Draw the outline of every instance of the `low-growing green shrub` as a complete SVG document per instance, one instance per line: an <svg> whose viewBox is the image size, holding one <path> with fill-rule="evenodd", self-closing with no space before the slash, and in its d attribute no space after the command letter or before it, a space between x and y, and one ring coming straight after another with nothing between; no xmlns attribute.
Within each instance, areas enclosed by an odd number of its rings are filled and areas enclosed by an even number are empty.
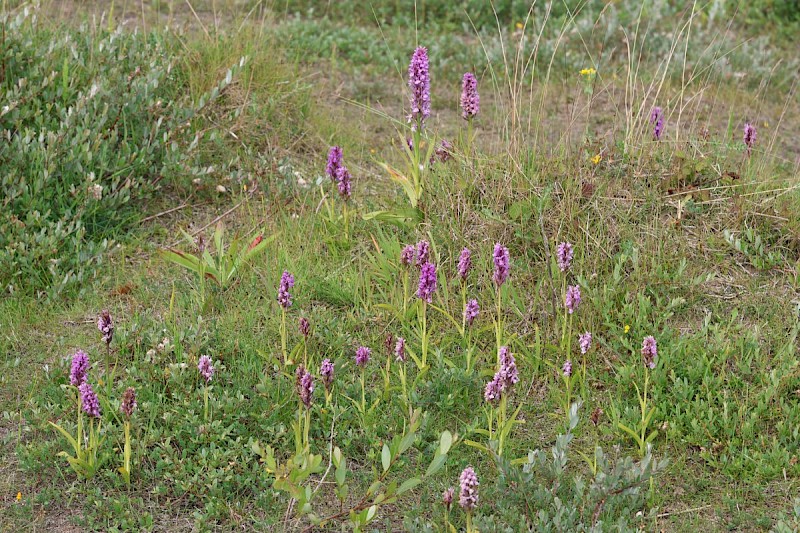
<svg viewBox="0 0 800 533"><path fill-rule="evenodd" d="M655 513L655 509L646 510L647 487L656 474L666 467L667 459L655 460L649 448L640 462L628 457L614 462L597 446L593 458L581 454L589 469L585 477L570 461L569 453L574 431L579 421L578 412L579 404L571 404L567 433L558 436L549 453L543 450L530 451L526 458L510 461L496 455L494 457L498 472L496 488L487 477L480 491L486 493L486 498L479 498L474 517L475 531L489 532L536 531L637 531ZM404 524L409 531L431 531L431 525L419 520L407 519ZM453 511L455 522L459 520L459 511Z"/></svg>
<svg viewBox="0 0 800 533"><path fill-rule="evenodd" d="M0 220L0 281L4 291L57 295L85 285L116 235L137 219L133 201L145 199L164 181L178 175L196 174L195 163L201 135L194 132L191 120L232 81L232 71L207 95L192 103L182 96L183 80L172 51L177 42L168 34L142 34L93 26L51 30L38 22L35 12L25 9L3 15L4 44L0 59L3 76L0 86L0 135L0 185L3 191Z"/></svg>

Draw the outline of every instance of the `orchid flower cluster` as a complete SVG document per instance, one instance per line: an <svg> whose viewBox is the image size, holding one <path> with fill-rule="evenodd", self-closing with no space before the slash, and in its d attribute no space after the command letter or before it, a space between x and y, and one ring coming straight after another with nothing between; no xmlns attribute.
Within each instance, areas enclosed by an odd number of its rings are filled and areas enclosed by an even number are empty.
<svg viewBox="0 0 800 533"><path fill-rule="evenodd" d="M644 376L642 389L633 381L640 407L640 418L635 427L632 428L618 421L617 427L632 438L637 445L640 457L645 456L652 441L658 434L657 428L649 432L649 427L657 408L651 405L652 397L648 395L648 390L651 371L655 370L657 365L658 353L657 340L652 336L647 336L643 339L640 354Z"/></svg>
<svg viewBox="0 0 800 533"><path fill-rule="evenodd" d="M289 272L284 270L280 280L278 291L277 300L281 308L281 327L280 331L283 360L284 365L289 364L289 358L287 349L288 337L286 314L292 305L292 296L289 290L293 289L295 282L294 276Z"/></svg>
<svg viewBox="0 0 800 533"><path fill-rule="evenodd" d="M408 131L400 134L400 144L407 163L405 171L396 169L385 163L380 164L391 178L401 185L414 210L418 208L425 189L425 179L427 170L438 162L446 162L453 157L453 144L444 138L438 143L429 133L427 127L431 114L431 81L430 64L427 47L420 46L415 49L411 56L407 72L409 103L410 111L407 116ZM466 145L471 142L474 122L480 111L480 98L478 90L478 81L473 73L467 72L462 77L460 103L463 117L467 124ZM380 215L388 215L388 212L377 212L367 215L371 218Z"/></svg>
<svg viewBox="0 0 800 533"><path fill-rule="evenodd" d="M342 200L342 218L344 223L345 235L349 239L348 205L352 192L352 177L348 169L343 162L343 151L341 147L337 146L332 146L329 150L325 172ZM335 219L332 195L330 203L328 203L328 216L331 221Z"/></svg>
<svg viewBox="0 0 800 533"><path fill-rule="evenodd" d="M74 390L77 407L76 434L74 436L62 426L50 421L52 427L65 437L72 447L73 454L62 450L58 455L66 458L70 466L79 477L86 479L92 478L101 466L103 461L98 454L103 443L101 427L102 423L102 411L100 400L89 379L89 373L91 366L88 355L82 350L76 350L71 359L69 378L69 388ZM136 394L134 387L128 387L122 396L120 404L120 412L123 417L124 436L123 463L119 470L126 484L130 484L131 464L131 419L137 407ZM109 313L105 312L101 315L98 325L103 336L103 340L106 344L110 343L113 329ZM85 432L85 423L84 418L88 419L89 425L88 432ZM105 330L100 325L106 326Z"/></svg>
<svg viewBox="0 0 800 533"><path fill-rule="evenodd" d="M488 437L490 444L495 441L497 445L496 453L502 457L505 442L517 420L517 415L521 407L521 403L511 417L508 416L508 401L513 388L520 380L515 358L507 346L501 346L498 352L498 366L493 378L487 383L484 389L484 398L487 405L487 430L478 430Z"/></svg>
<svg viewBox="0 0 800 533"><path fill-rule="evenodd" d="M572 402L572 392L574 378L572 356L572 328L574 315L579 307L582 300L581 290L578 284L572 285L568 284L569 275L572 269L574 256L574 246L569 242L560 242L556 248L556 263L562 278L562 289L564 314L562 315L561 330L561 348L564 354L564 360L561 366L561 373L565 386L563 408L567 423L569 423L569 409ZM579 337L583 362L581 376L583 385L585 385L586 360L585 356L588 352L591 345L591 332L586 332Z"/></svg>

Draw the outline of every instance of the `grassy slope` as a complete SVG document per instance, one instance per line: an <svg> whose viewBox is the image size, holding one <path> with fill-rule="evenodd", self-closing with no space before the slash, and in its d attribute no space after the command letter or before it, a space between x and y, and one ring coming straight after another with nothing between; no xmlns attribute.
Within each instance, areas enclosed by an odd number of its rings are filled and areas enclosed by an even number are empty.
<svg viewBox="0 0 800 533"><path fill-rule="evenodd" d="M496 238L511 243L520 302L511 330L519 332L523 345L531 341L537 324L548 338L555 334L549 310L542 241L534 219L507 219L508 207L555 182L557 195L546 211L545 229L550 239L579 242L580 272L593 283L608 285L618 252L636 246L640 264L626 264L623 285L606 306L602 297L592 298L582 325L600 332L602 348L593 363L593 404L605 406L611 396L635 398L618 378L614 363L629 356L622 350L662 321L666 341L663 356L688 374L694 360L710 358L700 372L718 379L688 375L698 403L705 399L709 405L670 420L666 404L657 419L682 430L659 439L657 449L672 460L653 502L667 515L651 526L673 530L741 528L748 530L768 526L778 509L785 509L798 486L797 456L765 458L763 468L755 461L734 462L720 455L749 453L723 439L725 431L740 432L753 398L766 397L778 417L796 420L798 379L794 353L783 348L796 321L798 281L796 195L770 200L789 174L765 166L745 189L752 197L739 198L719 188L689 206L660 192L657 180L680 170L666 147L638 166L620 159L613 145L599 142L585 151L575 150L516 168L496 158L486 159L475 170L452 165L441 174L428 226L441 258L452 260L465 242L479 252L484 266ZM339 59L338 74L323 74L331 63L319 57L296 75L313 84L316 97L301 128L271 132L257 122L263 102L282 92L273 85L257 83L230 98L256 104L234 132L257 146L249 151L233 143L211 158L240 153L246 169L263 173L261 190L271 197L245 196L236 188L232 202L246 201L226 222L247 232L257 224L282 234L280 251L272 252L222 298L208 333L184 341L189 351L212 348L225 364L226 389L253 394L251 410L243 424L255 438L286 440L285 428L262 420L281 391L263 392L263 364L256 351L275 349L277 328L272 301L280 271L288 264L301 281L296 305L312 317L318 348L337 353L357 340L378 347L388 326L386 318L352 303L377 226L359 222L350 249L320 238L329 232L313 213L318 197L286 177L286 161L309 182L321 174L321 152L328 142L341 142L357 175L357 194L370 207L385 205L383 178L370 163L371 151L384 154L392 131L379 119L335 98L379 98L398 117L400 100L376 80L395 75L384 68ZM65 369L62 357L80 345L100 354L93 323L97 310L108 306L120 320L121 342L134 367L144 366L144 353L160 339L160 329L185 332L196 326L189 295L191 280L153 254L158 245L173 242L174 228L206 223L233 205L222 198L211 206L174 213L146 224L142 233L112 256L111 264L85 300L45 305L4 299L0 310L3 350L8 353L0 397L4 417L0 429L6 461L0 481L10 529L38 524L48 529L68 527L69 517L81 514L80 501L88 494L84 509L96 521L150 512L161 529L187 528L201 505L190 497L154 496L151 483L142 478L130 497L110 479L101 480L104 496L74 481L68 470L53 467L53 454L60 445L43 424L60 395L51 378ZM515 440L519 451L551 444L558 423L546 414L558 409L549 391L555 384L542 364L531 359L523 364L523 374L540 367L523 412L527 422ZM268 54L252 36L218 48L188 37L197 93L209 82L204 78L230 63L243 51ZM785 258L774 268L761 272L721 239L721 229L755 227ZM223 527L234 527L240 521L268 528L285 508L266 491L259 499L246 490L232 499ZM734 85L720 84L714 98L703 100L712 131L723 129L728 117L714 109L738 106L749 97ZM693 161L704 153L723 168L739 168L737 159L723 152L729 136L721 135L689 152ZM682 298L674 316L661 320L660 309L625 308L624 303L640 292L664 300ZM741 419L722 431L708 419L710 439L688 428L692 416L720 417L726 401ZM450 375L431 385L430 397L442 399L455 385L477 396L482 379L455 383ZM437 127L454 132L459 127L453 91L437 90L450 109L437 115ZM608 426L581 434L579 444L587 450L597 438L607 448L620 441ZM765 123L778 124L784 101L764 97L758 100ZM618 86L610 88L591 115L599 123L614 110ZM489 110L478 137L494 147L503 145ZM463 465L480 458L464 449L441 478L452 480ZM430 429L453 426L447 412L432 408ZM354 456L376 451L371 443L356 438L349 446ZM567 95L550 107L561 110L553 124L572 113ZM448 414L467 422L470 409L466 395L464 406ZM769 371L781 369L774 392L767 395ZM443 486L425 487L419 499L436 498ZM580 196L582 181L598 187L591 199ZM604 161L595 168L587 158L604 148ZM180 203L180 198L167 198L153 213ZM703 318L710 315L717 331L703 330ZM24 506L11 501L18 490L25 492ZM623 324L632 324L631 341L624 339ZM416 233L400 234L400 242L414 241ZM714 385L725 390L725 399L713 395ZM665 379L661 385L664 394L675 384ZM176 294L175 312L169 312L172 292ZM154 376L140 368L138 379ZM796 100L787 113L797 117ZM109 499L120 503L101 509ZM763 426L777 433L777 423ZM142 468L153 475L155 465Z"/></svg>

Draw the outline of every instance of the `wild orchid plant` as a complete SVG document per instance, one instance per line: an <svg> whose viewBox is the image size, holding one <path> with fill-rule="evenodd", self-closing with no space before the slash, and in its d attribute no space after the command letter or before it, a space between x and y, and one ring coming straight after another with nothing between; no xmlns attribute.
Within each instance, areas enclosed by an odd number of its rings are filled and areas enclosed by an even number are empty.
<svg viewBox="0 0 800 533"><path fill-rule="evenodd" d="M362 416L366 414L365 378L365 369L371 358L371 349L361 345L356 351L355 358L355 364L360 370L361 400L360 404L356 404Z"/></svg>
<svg viewBox="0 0 800 533"><path fill-rule="evenodd" d="M206 285L206 280L210 279L223 289L227 287L233 282L240 271L255 258L263 252L276 235L265 238L260 234L253 239L245 248L239 240L234 239L226 249L224 239L224 225L220 221L216 227L213 237L215 252L213 257L209 251L205 238L201 234L194 238L183 230L183 234L190 245L195 248L196 253L185 252L173 249L160 250L160 255L169 261L197 274L199 286L199 303L203 309L208 303Z"/></svg>
<svg viewBox="0 0 800 533"><path fill-rule="evenodd" d="M421 266L418 288L416 295L419 300L419 309L418 313L420 324L421 350L421 370L427 368L427 359L429 339L429 333L427 323L427 306L432 303L432 297L437 288L437 278L436 267L433 263L427 262Z"/></svg>
<svg viewBox="0 0 800 533"><path fill-rule="evenodd" d="M303 339L303 366L309 366L308 357L308 351L307 346L308 342L308 338L311 332L310 328L311 328L309 320L305 317L301 317L299 321L298 330L301 335Z"/></svg>
<svg viewBox="0 0 800 533"><path fill-rule="evenodd" d="M199 358L198 365L198 370L201 377L204 381L204 419L207 423L209 419L209 389L212 378L215 372L215 368L212 364L211 358L207 355L204 355Z"/></svg>
<svg viewBox="0 0 800 533"><path fill-rule="evenodd" d="M290 364L287 348L288 340L288 336L286 316L288 310L292 304L292 297L290 291L294 286L295 282L295 278L292 274L285 270L282 275L279 285L277 300L281 308L281 323L280 327L281 345L284 365Z"/></svg>
<svg viewBox="0 0 800 533"><path fill-rule="evenodd" d="M433 295L437 289L438 283L436 267L431 261L430 252L430 244L425 239L416 244L415 263L420 268L418 287L415 294L418 300L418 310L417 314L419 322L419 327L421 342L421 360L416 361L420 370L427 368L428 341L429 342L427 322L427 306L432 303Z"/></svg>
<svg viewBox="0 0 800 533"><path fill-rule="evenodd" d="M450 522L450 512L452 508L455 489L451 486L443 492L442 497L442 502L445 508L445 524L444 531L450 531L454 529Z"/></svg>
<svg viewBox="0 0 800 533"><path fill-rule="evenodd" d="M459 480L460 489L459 494L459 505L464 511L466 515L466 533L477 533L472 522L472 515L478 504L478 494L477 490L480 483L474 470L470 465L462 471Z"/></svg>
<svg viewBox="0 0 800 533"><path fill-rule="evenodd" d="M400 262L402 270L403 292L403 320L407 315L407 310L409 298L408 292L410 272L412 267L413 266L417 248L413 245L406 245L401 252Z"/></svg>
<svg viewBox="0 0 800 533"><path fill-rule="evenodd" d="M471 251L466 247L461 250L458 263L457 273L461 289L462 310L463 309L460 327L460 332L462 337L465 341L466 365L466 372L471 374L471 358L474 348L471 343L472 327L480 312L480 308L477 300L473 299L467 300L469 274L472 268L472 260Z"/></svg>
<svg viewBox="0 0 800 533"><path fill-rule="evenodd" d="M498 368L491 381L486 384L484 391L484 399L487 406L485 410L487 421L487 429L476 429L477 433L487 436L489 444L488 446L472 441L464 441L468 444L489 453L496 445L496 453L502 457L505 442L517 421L517 416L522 406L521 403L509 418L508 413L508 402L513 386L519 382L519 374L514 356L507 346L502 346L498 352Z"/></svg>
<svg viewBox="0 0 800 533"><path fill-rule="evenodd" d="M74 456L65 451L59 452L59 456L65 457L73 470L80 478L89 479L93 477L103 462L98 457L98 452L102 443L101 434L101 412L99 400L97 395L88 381L89 359L85 352L78 350L72 357L70 377L70 386L76 391L77 403L77 429L75 437L61 426L52 422L48 422L66 438L73 448ZM84 436L84 414L89 418L89 429L88 436Z"/></svg>
<svg viewBox="0 0 800 533"><path fill-rule="evenodd" d="M300 402L298 409L296 422L293 424L295 435L295 456L299 457L307 453L310 448L309 434L311 422L311 409L313 392L315 387L313 376L303 365L299 365L295 371L296 381L295 386Z"/></svg>
<svg viewBox="0 0 800 533"><path fill-rule="evenodd" d="M257 441L251 446L265 464L266 472L275 478L273 488L285 492L293 499L290 509L294 507L297 516L303 516L312 524L303 531L309 532L316 528L324 529L337 521L349 519L354 531L361 531L374 520L380 507L396 503L398 498L434 475L443 467L455 438L448 430L440 434L439 443L424 475L407 478L402 483L388 480L394 466L415 443L422 413L417 411L413 415L403 434L394 436L390 441L383 443L380 454L381 460L380 469L375 468L375 478L361 498L350 498L351 490L347 482L348 476L347 460L338 446L329 445L330 462L336 484L335 493L340 503L339 510L328 515L319 515L314 509L312 503L322 484L317 482L314 489L308 479L312 474L323 472L322 456L313 454L309 450L280 464L275 457L275 450L269 446L262 448ZM345 507L347 501L352 502Z"/></svg>
<svg viewBox="0 0 800 533"><path fill-rule="evenodd" d="M384 399L388 398L389 394L391 379L391 365L393 353L395 345L394 337L390 332L385 339L384 344L384 350L386 357L386 365L383 371L384 383L384 390L383 395Z"/></svg>
<svg viewBox="0 0 800 533"><path fill-rule="evenodd" d="M342 200L342 213L341 217L344 225L345 238L349 240L349 225L348 204L351 196L352 188L352 178L349 171L343 162L343 152L340 146L332 146L329 152L326 167L326 173L335 187ZM328 209L328 219L332 222L336 221L338 218L335 214L333 195L331 195L330 203L326 202Z"/></svg>
<svg viewBox="0 0 800 533"><path fill-rule="evenodd" d="M407 377L407 370L405 364L407 359L406 348L406 340L402 337L398 337L395 343L393 352L395 359L399 364L397 365L399 378L401 383L402 394L402 398L405 405L405 409L408 411L410 417L413 412L408 392Z"/></svg>
<svg viewBox="0 0 800 533"><path fill-rule="evenodd" d="M136 394L134 387L128 387L123 394L120 406L120 411L124 418L124 436L123 459L123 466L119 467L119 471L122 475L125 482L128 486L130 485L131 465L131 418L137 407Z"/></svg>
<svg viewBox="0 0 800 533"><path fill-rule="evenodd" d="M427 169L437 147L436 143L425 134L425 124L431 113L430 86L430 77L428 53L426 47L417 47L412 55L408 70L408 81L411 111L408 117L408 122L410 126L410 138L404 134L400 134L400 141L407 164L405 172L394 168L386 163L379 163L393 180L400 184L409 199L412 209L416 210L422 198L425 186L424 182ZM366 218L375 218L380 216L389 219L397 218L386 212L371 213ZM411 218L419 218L416 212Z"/></svg>
<svg viewBox="0 0 800 533"><path fill-rule="evenodd" d="M471 251L465 247L462 250L459 256L458 269L458 276L461 288L462 303L462 307L464 310L464 315L462 321L462 336L466 333L467 311L466 313L467 305L468 276L472 266Z"/></svg>
<svg viewBox="0 0 800 533"><path fill-rule="evenodd" d="M572 402L573 380L574 382L572 359L572 329L573 315L581 302L581 293L579 285L568 285L568 276L571 269L574 252L572 244L568 242L561 242L556 249L556 262L559 270L562 275L562 292L564 300L564 314L562 314L560 347L564 357L564 362L561 368L561 375L565 383L564 406L564 414L567 424L569 421L569 408ZM584 371L581 375L585 379L585 364Z"/></svg>
<svg viewBox="0 0 800 533"><path fill-rule="evenodd" d="M653 126L653 138L656 142L660 140L664 131L664 113L661 107L655 106L651 111L649 119L650 124Z"/></svg>
<svg viewBox="0 0 800 533"><path fill-rule="evenodd" d="M338 169L343 163L343 151L341 147L337 146L332 146L329 151L327 158L326 168L325 172L334 188L338 189L337 181ZM328 220L332 223L336 221L335 208L335 194L331 194L329 198L323 191L322 193L327 207L328 215Z"/></svg>
<svg viewBox="0 0 800 533"><path fill-rule="evenodd" d="M648 388L650 377L650 372L656 368L657 352L657 344L656 339L652 336L647 336L643 341L641 350L641 354L644 371L644 382L641 390L634 380L633 384L636 390L637 396L640 406L641 418L635 427L631 428L619 421L618 427L633 438L638 447L639 455L643 458L647 452L649 443L657 436L659 430L655 429L648 433L648 428L656 410L655 406L650 407L647 402L653 398L648 398Z"/></svg>
<svg viewBox="0 0 800 533"><path fill-rule="evenodd" d="M106 346L105 373L107 395L110 395L111 387L114 377L114 373L116 369L116 361L112 370L110 359L110 345L112 341L114 330L114 325L109 310L103 310L98 317L97 326L99 331L101 332L102 340Z"/></svg>
<svg viewBox="0 0 800 533"><path fill-rule="evenodd" d="M322 361L320 368L320 376L325 390L326 406L330 406L334 379L335 368L333 362L327 358Z"/></svg>
<svg viewBox="0 0 800 533"><path fill-rule="evenodd" d="M751 155L752 150L756 143L757 135L757 131L755 126L751 122L746 122L744 126L743 133L743 141L745 145L746 150L745 154L748 159Z"/></svg>
<svg viewBox="0 0 800 533"><path fill-rule="evenodd" d="M504 247L500 243L496 243L493 252L493 264L494 268L493 275L493 279L496 289L496 319L495 323L497 350L498 350L498 363L503 340L502 337L503 333L502 308L502 289L509 276L510 268L510 256L508 248Z"/></svg>
<svg viewBox="0 0 800 533"><path fill-rule="evenodd" d="M466 371L469 375L472 371L472 355L476 347L472 343L472 331L474 322L479 315L480 311L479 305L477 299L472 299L465 303L464 314L464 326L467 332L466 343Z"/></svg>
<svg viewBox="0 0 800 533"><path fill-rule="evenodd" d="M463 75L462 82L462 92L460 102L462 113L462 117L467 123L467 132L465 141L465 145L469 148L471 146L473 138L473 121L478 114L480 109L480 99L477 87L477 80L473 73L468 72Z"/></svg>

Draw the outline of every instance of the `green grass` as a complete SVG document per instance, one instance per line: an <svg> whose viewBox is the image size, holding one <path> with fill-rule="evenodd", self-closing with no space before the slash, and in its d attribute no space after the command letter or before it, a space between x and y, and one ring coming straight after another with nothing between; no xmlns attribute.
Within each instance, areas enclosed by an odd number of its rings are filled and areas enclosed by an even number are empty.
<svg viewBox="0 0 800 533"><path fill-rule="evenodd" d="M434 97L430 134L454 140L455 157L429 173L422 223L397 226L359 217L374 210L406 208L407 199L375 162L402 165L394 123L354 103L363 103L403 121L405 64L417 37L402 27L414 17L389 1L375 6L381 26L345 7L324 17L319 2L240 6L193 3L197 18L184 5L114 6L120 21L128 14L149 32L125 35L147 54L146 42L170 42L167 59L175 64L175 100L195 106L244 55L248 60L222 92L189 126L189 132L208 131L193 150L192 164L209 172L175 172L151 198L130 200L131 221L75 290L46 300L36 298L34 283L1 300L0 445L7 460L0 468L3 530L253 529L298 531L310 523L275 485L252 445L272 446L280 463L294 454L295 367L281 365L280 310L275 298L281 273L288 269L297 279L288 321L289 349L302 358L301 316L313 324L307 347L313 374L326 356L337 365L333 403L327 406L317 377L310 436L312 453L321 454L323 471L310 476L314 511L322 516L338 513L333 469L322 482L331 444L340 448L348 462L349 505L354 505L382 471L382 445L408 428L397 374L385 392L386 335L404 336L415 355L419 353L416 310L402 314L401 246L429 238L440 277L434 304L458 319L462 292L455 275L459 252L467 245L474 255L467 293L482 305L473 335L477 373L464 372L465 341L443 312L428 308L431 370L412 387L411 403L423 412L416 439L389 473L399 483L424 473L446 429L457 437L442 469L398 500L380 508L369 528L422 530L425 522L444 526L441 494L468 464L480 475L480 531L519 526L523 496L544 506L540 491L553 481L543 469L512 495L492 458L463 440L486 441L483 389L495 370L494 290L491 278L491 248L499 241L511 249L512 273L504 298L504 326L522 378L510 403L521 414L503 455L512 460L538 448L548 452L565 429L562 403L561 282L552 254L557 242L573 242L576 252L570 283L580 284L584 299L573 320L573 332L593 331L594 347L586 358L588 378L565 474L557 480L569 508L577 477L593 477L582 457L600 445L614 462L639 451L617 424L635 425L640 415L635 386L642 384L641 341L648 334L658 338L659 357L649 385L655 410L653 455L670 463L627 502L608 506L603 517L648 530L793 530L800 519L793 502L800 484L800 372L796 342L800 326L800 204L796 147L798 104L782 37L741 42L739 25L701 11L687 55L687 69L714 66L693 83L684 83L683 41L661 84L662 56L675 41L673 18L686 15L669 6L643 15L643 21L664 33L639 42L645 51L635 74L637 111L625 107L625 80L632 66L614 43L611 12L630 30L640 14L625 1L601 14L589 7L572 21L562 12L548 22L538 64L514 81L515 61L502 55L499 43L514 44L517 16L498 10L507 33L499 39L484 5L476 13L477 35L458 12L429 1L417 39L431 47ZM187 248L177 230L197 231L221 216L227 233L249 242L259 231L279 236L226 290L214 289L207 308L197 301L197 278L160 258L159 247ZM74 404L69 401L69 358L78 347L87 351L95 365L89 374L103 401L106 463L92 480L79 480L59 453L68 446L47 421L74 428ZM329 145L340 144L354 179L349 236L328 216L321 192L333 191L323 168ZM461 73L476 68L483 107L472 146L465 146L457 99ZM127 386L137 387L139 408L133 419L133 474L130 488L118 476L122 432L117 402ZM117 322L111 355L116 378L106 395L108 369L95 318L106 307ZM217 368L210 390L210 420L204 417L203 388L195 367L201 354L211 355ZM352 357L360 344L373 348L366 375L368 414L357 412L362 386ZM652 142L646 115L654 100L667 109L667 138ZM760 140L751 158L744 157L740 131L744 120L756 120ZM594 63L600 73L588 95L577 70ZM175 33L161 29L163 21L186 23L191 29ZM44 25L28 34L44 43L55 26ZM457 530L466 527L461 510L449 513ZM761 47L763 62L746 58L754 46ZM595 408L604 410L596 427L588 419ZM714 60L715 51L730 52L730 63ZM71 29L91 44L92 32ZM409 381L420 374L409 360Z"/></svg>

